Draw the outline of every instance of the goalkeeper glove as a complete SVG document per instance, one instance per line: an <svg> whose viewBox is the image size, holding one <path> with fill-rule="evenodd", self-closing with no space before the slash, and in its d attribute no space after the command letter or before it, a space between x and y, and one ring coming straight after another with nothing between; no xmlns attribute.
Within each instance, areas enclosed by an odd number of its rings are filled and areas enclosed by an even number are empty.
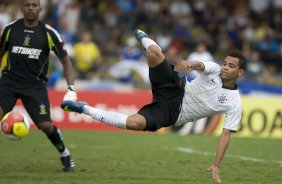
<svg viewBox="0 0 282 184"><path fill-rule="evenodd" d="M69 100L72 101L77 101L77 94L73 85L69 85L68 87L68 91L67 92L64 96L63 101Z"/></svg>

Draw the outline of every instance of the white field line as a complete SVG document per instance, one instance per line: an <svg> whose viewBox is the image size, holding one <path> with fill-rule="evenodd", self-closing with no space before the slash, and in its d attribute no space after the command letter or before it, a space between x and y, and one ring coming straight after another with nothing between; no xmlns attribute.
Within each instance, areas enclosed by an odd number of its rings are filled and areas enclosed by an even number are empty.
<svg viewBox="0 0 282 184"><path fill-rule="evenodd" d="M272 161L261 159L256 158L252 157L239 156L235 155L228 154L224 156L226 157L235 158L246 161L257 162L263 163L268 162L272 162L277 163L281 168L282 166L282 161ZM187 153L189 154L193 154L207 156L215 156L215 153L205 152L196 150L191 148L187 148L179 147L177 150L181 152Z"/></svg>

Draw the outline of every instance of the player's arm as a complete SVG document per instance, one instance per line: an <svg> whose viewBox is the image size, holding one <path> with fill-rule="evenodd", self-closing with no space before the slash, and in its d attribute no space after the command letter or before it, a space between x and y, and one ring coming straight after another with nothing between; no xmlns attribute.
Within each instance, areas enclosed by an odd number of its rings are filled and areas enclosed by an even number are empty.
<svg viewBox="0 0 282 184"><path fill-rule="evenodd" d="M0 51L0 72L1 70L2 66L1 68L2 64L3 53L4 52Z"/></svg>
<svg viewBox="0 0 282 184"><path fill-rule="evenodd" d="M68 85L68 90L66 94L64 96L63 101L67 100L76 101L77 99L77 94L74 85L74 77L72 63L67 55L61 58L60 57L61 64L62 62L63 68L64 76Z"/></svg>
<svg viewBox="0 0 282 184"><path fill-rule="evenodd" d="M50 49L51 50L53 50L56 55L60 60L63 66L64 74L65 78L67 82L68 86L73 85L74 85L74 80L72 64L68 56L67 50L65 49L63 39L62 39L60 34L53 28L50 26L46 24L45 27L47 31L47 36Z"/></svg>
<svg viewBox="0 0 282 184"><path fill-rule="evenodd" d="M64 76L66 80L68 86L68 90L66 94L65 95L63 100L69 100L76 101L77 99L77 94L75 90L74 83L74 77L72 64L69 58L62 39L58 32L50 26L48 25L46 25L47 31L49 35L49 42L51 42L52 48L51 48L55 53L58 58L59 58L61 63L62 63L63 67Z"/></svg>
<svg viewBox="0 0 282 184"><path fill-rule="evenodd" d="M1 35L0 46L0 71L2 67L2 61L4 54L4 50L2 49L3 45L2 41L3 43L3 35Z"/></svg>
<svg viewBox="0 0 282 184"><path fill-rule="evenodd" d="M73 68L72 63L69 58L68 56L63 56L65 57L60 58L61 63L62 63L64 74L64 76L68 85L69 86L74 85L74 81Z"/></svg>
<svg viewBox="0 0 282 184"><path fill-rule="evenodd" d="M64 76L68 85L68 86L73 85L74 85L74 80L72 64L68 56L68 54L64 46L64 43L60 35L55 29L50 26L46 24L45 26L47 30L47 34L49 45L51 45L51 48L49 49L53 50L56 55L60 60L63 66L63 68Z"/></svg>
<svg viewBox="0 0 282 184"><path fill-rule="evenodd" d="M2 66L2 63L3 57L5 53L5 52L8 48L8 43L9 31L10 27L8 26L6 27L5 27L1 35L0 40L0 70Z"/></svg>
<svg viewBox="0 0 282 184"><path fill-rule="evenodd" d="M175 71L180 72L189 72L193 70L204 71L205 67L205 66L202 62L198 61L191 61L187 60L183 60L180 62L174 63L175 68L174 69Z"/></svg>
<svg viewBox="0 0 282 184"><path fill-rule="evenodd" d="M208 170L211 172L213 177L216 181L216 182L221 183L221 177L220 179L219 169L226 150L229 144L231 131L227 129L223 129L222 133L219 139L217 146L216 156L214 162L209 168Z"/></svg>
<svg viewBox="0 0 282 184"><path fill-rule="evenodd" d="M209 170L212 174L213 178L218 182L221 183L221 177L220 179L219 169L226 150L227 150L229 144L230 138L231 133L233 133L237 132L237 127L241 119L242 115L242 107L240 97L238 93L237 97L235 94L233 97L233 108L230 109L226 114L224 122L223 130L219 138L219 140L217 146L216 154L214 162L209 168Z"/></svg>

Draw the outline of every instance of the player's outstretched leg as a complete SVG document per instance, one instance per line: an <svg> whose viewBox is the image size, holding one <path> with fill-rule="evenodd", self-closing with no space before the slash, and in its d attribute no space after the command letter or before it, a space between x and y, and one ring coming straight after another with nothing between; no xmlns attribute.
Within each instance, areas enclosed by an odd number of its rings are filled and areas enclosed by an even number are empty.
<svg viewBox="0 0 282 184"><path fill-rule="evenodd" d="M66 111L70 111L80 113L82 113L84 109L84 105L88 104L84 102L78 102L67 100L65 101L63 101L61 105L61 109L62 108Z"/></svg>
<svg viewBox="0 0 282 184"><path fill-rule="evenodd" d="M148 36L144 31L137 29L135 31L135 36L138 41L141 42L142 38L143 38L147 37L148 39Z"/></svg>
<svg viewBox="0 0 282 184"><path fill-rule="evenodd" d="M141 43L143 47L146 51L147 56L148 60L148 64L151 68L155 67L164 61L165 57L161 49L154 40L150 39L147 34L144 31L137 29L135 31L135 36L137 40Z"/></svg>
<svg viewBox="0 0 282 184"><path fill-rule="evenodd" d="M126 121L128 116L125 115L120 113L114 112L105 111L100 109L95 108L88 105L84 102L79 102L71 101L67 100L62 102L61 106L64 110L69 111L80 113L81 113L92 116L92 118L93 118L106 124L120 128L126 129Z"/></svg>

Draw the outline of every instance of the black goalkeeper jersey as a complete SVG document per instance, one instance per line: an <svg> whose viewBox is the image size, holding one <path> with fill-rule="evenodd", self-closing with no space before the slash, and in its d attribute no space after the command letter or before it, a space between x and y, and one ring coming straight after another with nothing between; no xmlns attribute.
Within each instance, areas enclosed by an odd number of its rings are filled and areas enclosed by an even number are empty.
<svg viewBox="0 0 282 184"><path fill-rule="evenodd" d="M58 58L62 58L68 54L64 48L63 42L58 32L48 25L46 25L41 22L39 22L38 26L32 28L28 28L24 26L23 18L13 22L6 26L1 36L0 47L2 53L8 52L7 63L6 67L3 70L2 74L10 78L24 82L33 83L40 82L47 83L47 75L49 64L49 54L50 50L54 51Z"/></svg>

